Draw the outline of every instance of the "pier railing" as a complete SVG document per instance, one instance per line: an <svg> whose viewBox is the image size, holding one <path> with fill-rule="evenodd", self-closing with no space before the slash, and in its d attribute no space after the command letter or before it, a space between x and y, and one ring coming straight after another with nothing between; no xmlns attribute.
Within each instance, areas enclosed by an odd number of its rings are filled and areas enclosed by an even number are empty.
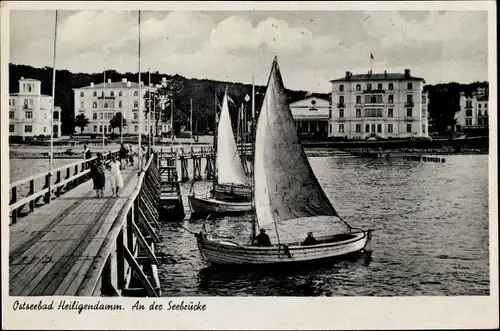
<svg viewBox="0 0 500 331"><path fill-rule="evenodd" d="M159 262L155 254L155 244L161 241L157 234L159 227L159 213L158 209L159 197L159 174L157 158L157 154L153 153L149 157L139 176L134 190L123 207L119 212L100 250L100 256L92 267L99 272L94 273L94 277L85 280L77 294L86 296L98 293L105 296L146 296L155 297L160 295L160 289L157 266Z"/></svg>
<svg viewBox="0 0 500 331"><path fill-rule="evenodd" d="M52 170L52 174L49 172L43 172L17 181L10 184L10 195L9 210L11 214L11 224L16 223L19 217L34 211L39 205L42 200L45 204L76 187L90 178L90 164L97 158L96 156L89 159L78 161ZM117 156L119 151L112 151L103 155L105 160L109 160L111 156Z"/></svg>

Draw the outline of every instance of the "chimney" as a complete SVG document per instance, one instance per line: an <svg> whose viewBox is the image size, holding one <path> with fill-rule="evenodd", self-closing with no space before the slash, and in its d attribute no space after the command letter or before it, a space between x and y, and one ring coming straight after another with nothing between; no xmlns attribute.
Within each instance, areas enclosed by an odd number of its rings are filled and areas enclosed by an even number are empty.
<svg viewBox="0 0 500 331"><path fill-rule="evenodd" d="M108 79L108 83L111 83L111 79Z"/></svg>
<svg viewBox="0 0 500 331"><path fill-rule="evenodd" d="M405 77L408 77L406 78L410 77L411 73L410 69L405 69L404 72Z"/></svg>
<svg viewBox="0 0 500 331"><path fill-rule="evenodd" d="M127 82L127 87L131 87L131 82Z"/></svg>
<svg viewBox="0 0 500 331"><path fill-rule="evenodd" d="M384 71L384 76L387 77L387 70Z"/></svg>
<svg viewBox="0 0 500 331"><path fill-rule="evenodd" d="M351 72L350 71L346 71L345 78L348 79L351 77Z"/></svg>
<svg viewBox="0 0 500 331"><path fill-rule="evenodd" d="M127 83L127 78L122 78L122 83Z"/></svg>
<svg viewBox="0 0 500 331"><path fill-rule="evenodd" d="M94 83L92 81L90 84L90 87L94 87Z"/></svg>

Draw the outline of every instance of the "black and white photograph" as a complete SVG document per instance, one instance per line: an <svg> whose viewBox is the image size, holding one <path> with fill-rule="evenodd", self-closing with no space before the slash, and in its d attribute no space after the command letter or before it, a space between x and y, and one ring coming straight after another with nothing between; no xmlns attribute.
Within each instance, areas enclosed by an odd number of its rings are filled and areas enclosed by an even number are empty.
<svg viewBox="0 0 500 331"><path fill-rule="evenodd" d="M496 11L494 2L402 3L258 2L156 3L152 2L36 3L2 2L2 158L2 303L10 311L1 324L19 328L43 326L26 322L29 315L47 313L45 328L73 324L85 329L84 316L102 316L91 322L92 327L109 328L275 328L421 328L417 323L389 321L403 305L390 300L418 299L426 317L412 319L426 327L498 327L498 285ZM477 300L452 302L455 308L430 310L434 299L453 300ZM362 315L382 320L362 323ZM179 324L167 324L171 313ZM263 312L274 324L256 316ZM232 322L228 309L237 311Z"/></svg>

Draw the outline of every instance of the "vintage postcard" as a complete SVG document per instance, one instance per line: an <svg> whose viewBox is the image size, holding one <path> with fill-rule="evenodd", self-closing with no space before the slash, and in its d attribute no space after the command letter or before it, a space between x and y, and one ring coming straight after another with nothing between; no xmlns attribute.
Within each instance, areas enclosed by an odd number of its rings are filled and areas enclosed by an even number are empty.
<svg viewBox="0 0 500 331"><path fill-rule="evenodd" d="M1 49L2 327L11 329L375 329L498 328L498 252L496 4L492 1L400 2L53 2L1 1Z"/></svg>

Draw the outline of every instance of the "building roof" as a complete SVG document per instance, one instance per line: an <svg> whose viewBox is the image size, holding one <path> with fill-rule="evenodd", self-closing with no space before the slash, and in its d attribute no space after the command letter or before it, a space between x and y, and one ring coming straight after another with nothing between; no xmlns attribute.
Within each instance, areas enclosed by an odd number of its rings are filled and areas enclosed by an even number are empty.
<svg viewBox="0 0 500 331"><path fill-rule="evenodd" d="M419 77L415 77L410 75L408 76L403 73L380 73L370 74L360 74L352 75L348 78L345 77L332 80L330 82L356 81L390 80L420 80L425 83L424 79Z"/></svg>
<svg viewBox="0 0 500 331"><path fill-rule="evenodd" d="M74 88L73 90L88 89L102 89L107 88L105 89L112 88L138 88L139 84L135 82L125 82L119 81L121 82L102 83L94 84L94 86L86 86L78 88ZM141 86L146 89L149 85L145 84ZM153 84L152 88L156 88L155 87L156 84ZM130 86L127 85L130 83Z"/></svg>
<svg viewBox="0 0 500 331"><path fill-rule="evenodd" d="M35 97L39 97L37 96L44 97L52 97L51 95L39 94L32 94L26 93L16 92L14 93L9 93L9 96L18 96Z"/></svg>
<svg viewBox="0 0 500 331"><path fill-rule="evenodd" d="M290 106L294 105L294 104L303 102L310 99L315 99L323 101L329 104L330 100L322 98L323 97L310 96L303 99L295 101L290 103Z"/></svg>
<svg viewBox="0 0 500 331"><path fill-rule="evenodd" d="M40 80L31 78L26 78L22 77L18 80L21 81L32 81L41 82Z"/></svg>

